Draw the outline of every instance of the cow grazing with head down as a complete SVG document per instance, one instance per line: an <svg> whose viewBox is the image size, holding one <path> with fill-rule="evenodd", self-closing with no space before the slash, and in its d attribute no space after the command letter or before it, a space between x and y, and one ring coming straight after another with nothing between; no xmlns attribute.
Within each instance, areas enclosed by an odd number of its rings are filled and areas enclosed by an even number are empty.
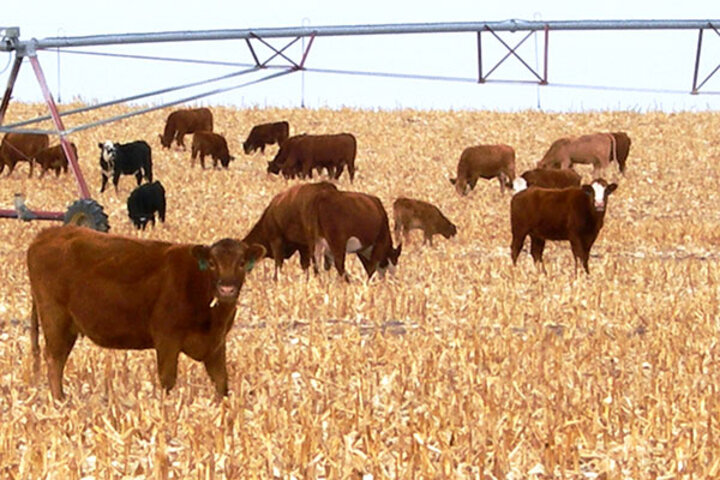
<svg viewBox="0 0 720 480"><path fill-rule="evenodd" d="M234 321L238 297L246 276L256 260L264 255L264 247L224 238L210 246L172 243L125 238L71 225L42 230L28 247L27 262L32 297L31 340L35 372L39 367L39 326L43 331L50 388L55 399L63 399L63 370L78 335L84 335L101 347L117 349L155 349L160 383L165 390L171 390L176 382L178 357L181 352L204 364L218 395L227 395L226 336Z"/></svg>
<svg viewBox="0 0 720 480"><path fill-rule="evenodd" d="M66 174L68 170L68 160L66 157L61 145L55 145L55 146L47 148L37 153L34 159L42 168L40 178L42 178L47 171L51 169L55 171L56 177L58 177L62 169ZM78 158L76 145L71 142L70 147L73 151L76 159Z"/></svg>
<svg viewBox="0 0 720 480"><path fill-rule="evenodd" d="M560 138L553 143L537 165L538 168L557 168L568 169L574 164L589 164L593 166L592 176L597 179L601 172L606 169L613 160L617 161L620 171L624 172L631 139L623 132L615 133L597 133L573 137Z"/></svg>
<svg viewBox="0 0 720 480"><path fill-rule="evenodd" d="M207 108L199 108L195 109L180 109L169 114L167 118L163 134L159 135L161 144L165 148L170 148L172 143L174 139L179 147L185 148L184 141L185 134L192 133L199 131L213 131L213 116L211 111Z"/></svg>
<svg viewBox="0 0 720 480"><path fill-rule="evenodd" d="M252 128L247 138L243 144L243 149L246 155L252 153L259 148L264 155L265 146L276 143L280 147L289 136L289 123L285 121L276 122L257 125Z"/></svg>
<svg viewBox="0 0 720 480"><path fill-rule="evenodd" d="M304 178L312 178L312 170L319 170L326 169L330 177L338 179L346 166L352 183L354 179L357 144L355 137L348 133L329 135L299 135L288 138L281 146L274 159L268 163L267 172L277 174L281 172L287 178L293 178L297 176Z"/></svg>
<svg viewBox="0 0 720 480"><path fill-rule="evenodd" d="M273 197L257 222L242 240L249 244L256 243L261 245L265 248L267 258L274 258L275 266L274 279L277 280L279 271L282 267L284 260L290 258L295 252L299 252L301 265L306 272L309 268L311 261L311 249L307 236L307 230L303 222L302 212L318 193L327 190L337 190L336 186L328 182L319 182L311 184L301 184L295 185Z"/></svg>
<svg viewBox="0 0 720 480"><path fill-rule="evenodd" d="M11 175L15 167L18 162L24 161L29 163L29 177L32 177L33 169L33 158L41 151L47 148L49 144L49 136L45 134L13 133L6 133L0 144L0 174L3 171L6 165L9 167L8 176Z"/></svg>
<svg viewBox="0 0 720 480"><path fill-rule="evenodd" d="M515 177L515 152L512 147L502 144L496 145L479 145L466 148L462 153L457 166L457 177L450 180L460 195L465 195L474 188L479 178L491 179L497 177L500 183L501 192L505 191L505 187L512 187L512 183Z"/></svg>
<svg viewBox="0 0 720 480"><path fill-rule="evenodd" d="M606 181L599 179L581 187L570 187L563 189L548 189L537 187L532 187L515 194L511 201L511 225L512 231L511 258L515 266L526 236L531 235L531 254L535 263L541 263L544 272L545 270L542 256L546 240L566 240L570 242L575 262L575 273L579 258L585 270L589 274L588 262L590 250L603 226L608 196L617 189L617 184L613 183L608 185Z"/></svg>
<svg viewBox="0 0 720 480"><path fill-rule="evenodd" d="M440 234L448 239L456 235L457 229L455 225L447 219L437 207L425 201L403 197L399 197L393 202L394 230L396 241L401 243L401 233L406 243L411 229L422 229L424 234L424 239L423 244L428 243L432 246L432 237L436 234Z"/></svg>
<svg viewBox="0 0 720 480"><path fill-rule="evenodd" d="M151 147L144 141L140 140L129 143L122 144L109 141L97 144L101 150L100 159L100 164L102 177L101 194L105 190L109 178L112 177L116 193L120 175L134 175L139 186L142 182L144 176L148 182L153 182L152 170Z"/></svg>
<svg viewBox="0 0 720 480"><path fill-rule="evenodd" d="M137 229L145 230L147 223L151 222L154 229L155 223L155 213L157 212L161 222L165 223L166 205L166 200L164 186L158 181L138 186L128 197L127 204L128 215L131 220Z"/></svg>
<svg viewBox="0 0 720 480"><path fill-rule="evenodd" d="M386 270L394 273L402 248L402 244L394 249L387 214L380 200L374 196L358 192L350 192L334 190L324 190L316 195L303 211L303 222L308 230L308 243L313 246L313 252L316 268L324 258L327 264L334 264L340 277L350 281L345 269L345 257L347 253L356 253L362 264L369 278L377 271L382 279Z"/></svg>
<svg viewBox="0 0 720 480"><path fill-rule="evenodd" d="M533 186L548 188L564 188L572 186L580 186L581 182L581 177L578 173L571 169L559 169L537 168L525 172L515 179L513 186L516 192L528 187Z"/></svg>
<svg viewBox="0 0 720 480"><path fill-rule="evenodd" d="M205 166L205 156L208 155L213 159L213 168L217 168L217 164L219 160L223 168L228 168L230 161L234 161L234 157L230 156L226 140L223 136L212 132L202 131L194 132L192 144L192 153L191 157L193 161L199 156L201 165L204 170Z"/></svg>

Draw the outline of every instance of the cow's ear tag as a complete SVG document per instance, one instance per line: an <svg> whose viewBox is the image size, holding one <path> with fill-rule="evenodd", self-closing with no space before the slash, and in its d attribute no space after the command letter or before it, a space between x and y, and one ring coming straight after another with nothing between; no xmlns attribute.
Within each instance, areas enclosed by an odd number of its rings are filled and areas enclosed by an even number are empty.
<svg viewBox="0 0 720 480"><path fill-rule="evenodd" d="M255 258L253 258L247 263L246 263L244 268L246 272L250 272L254 267L256 261Z"/></svg>
<svg viewBox="0 0 720 480"><path fill-rule="evenodd" d="M209 265L206 259L202 258L198 259L198 266L200 271L204 271L208 270L209 266Z"/></svg>

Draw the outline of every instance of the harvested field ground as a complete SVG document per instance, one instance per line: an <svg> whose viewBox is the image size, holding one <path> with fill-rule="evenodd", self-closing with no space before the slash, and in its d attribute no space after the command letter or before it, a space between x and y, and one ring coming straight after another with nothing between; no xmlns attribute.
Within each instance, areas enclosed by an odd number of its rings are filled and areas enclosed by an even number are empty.
<svg viewBox="0 0 720 480"><path fill-rule="evenodd" d="M169 109L73 135L90 189L109 214L112 233L173 241L210 243L224 236L243 237L274 195L295 183L264 173L277 148L270 147L265 155L243 155L241 144L252 125L287 118L293 134L351 132L358 138L357 175L353 185L343 174L339 187L376 194L388 209L400 194L433 202L459 227L452 242L436 236L434 247L424 247L418 230L404 247L397 274L389 280L364 282L360 261L347 257L353 283L340 282L335 272L306 281L296 256L286 263L280 281L272 282L273 262L265 259L250 275L241 293L237 321L227 340L231 397L218 403L202 365L181 355L178 383L168 396L160 391L153 351L107 351L82 338L75 346L65 372L66 403L53 403L44 371L32 376L29 342L29 286L25 264L26 247L47 222L0 221L3 282L0 299L0 478L41 478L493 478L502 479L565 478L716 478L720 473L719 329L720 117L715 113L658 113L602 112L577 114L411 111L303 110L214 108L216 131L225 135L236 159L227 171L191 168L189 151L161 150L158 138ZM625 178L613 163L605 177L618 183L590 260L590 276L575 274L569 244L549 242L545 255L547 276L537 272L526 250L514 269L510 263L509 193L501 195L497 181L482 181L468 197L458 197L449 181L463 147L479 143L506 143L516 148L519 173L533 166L554 139L567 134L625 130L633 140ZM124 205L135 179L122 177L118 196L111 188L101 195L97 143L146 139L153 148L154 175L164 183L168 197L168 223L139 234L132 228ZM72 176L27 179L27 164L20 164L11 177L0 177L0 206L11 209L13 192L24 192L32 209L62 210L78 196ZM42 105L11 104L8 122L45 112ZM95 112L81 115L86 122L99 116ZM587 181L591 169L579 166Z"/></svg>

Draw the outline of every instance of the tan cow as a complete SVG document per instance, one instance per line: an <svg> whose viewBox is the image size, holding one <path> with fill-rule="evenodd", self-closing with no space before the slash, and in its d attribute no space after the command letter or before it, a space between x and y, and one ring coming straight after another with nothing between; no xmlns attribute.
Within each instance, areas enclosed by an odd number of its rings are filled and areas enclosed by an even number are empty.
<svg viewBox="0 0 720 480"><path fill-rule="evenodd" d="M409 231L413 229L419 229L423 230L424 236L423 244L428 243L432 246L432 237L436 234L440 234L448 239L456 235L457 229L455 225L447 219L437 207L425 201L403 197L399 197L393 202L394 230L396 241L401 243L401 234L406 243L409 235Z"/></svg>
<svg viewBox="0 0 720 480"><path fill-rule="evenodd" d="M512 183L515 177L515 152L512 147L502 144L495 145L479 145L466 148L462 153L457 166L457 178L450 180L460 195L465 195L474 188L479 178L491 179L497 177L500 183L501 192L505 192L505 187L512 188Z"/></svg>
<svg viewBox="0 0 720 480"><path fill-rule="evenodd" d="M566 137L555 140L537 165L538 168L560 168L565 169L570 168L574 164L588 164L593 166L592 177L597 178L607 168L611 161L617 161L621 172L625 171L625 165L630 145L630 138L622 132L615 133L597 133L573 137ZM620 139L620 145L617 144Z"/></svg>

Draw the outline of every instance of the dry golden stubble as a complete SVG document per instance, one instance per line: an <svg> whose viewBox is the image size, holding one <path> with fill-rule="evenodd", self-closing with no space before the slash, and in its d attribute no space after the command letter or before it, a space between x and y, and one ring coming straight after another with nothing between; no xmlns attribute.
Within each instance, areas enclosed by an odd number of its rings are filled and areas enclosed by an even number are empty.
<svg viewBox="0 0 720 480"><path fill-rule="evenodd" d="M81 338L73 351L64 377L69 400L60 406L51 400L43 366L39 376L32 375L29 346L29 289L25 264L26 246L48 222L0 221L4 287L0 292L0 473L7 478L196 478L346 478L371 474L376 478L476 478L482 475L509 478L569 478L683 476L711 479L719 471L717 427L718 212L718 118L714 113L599 112L576 114L473 112L247 109L214 108L217 130L225 135L236 159L226 171L190 167L190 151L162 150L157 139L168 110L73 135L90 189L109 215L112 233L180 242L210 242L224 236L243 237L273 196L294 183L264 173L277 147L269 147L266 154L243 155L241 144L253 124L279 119L289 119L292 133L353 132L358 139L357 177L353 185L343 175L338 187L376 194L388 210L396 196L405 195L434 202L459 228L453 241L436 237L434 247L423 246L419 231L404 245L397 276L365 283L361 264L351 256L346 262L354 281L346 286L333 271L306 280L295 257L285 263L279 282L272 282L273 262L264 260L248 277L228 343L231 397L218 403L202 366L182 357L177 387L167 396L160 391L153 352L119 352L102 349ZM633 140L625 177L612 165L605 176L621 185L610 199L605 225L592 251L589 276L573 274L573 260L568 243L549 243L544 254L548 275L539 274L526 250L512 269L509 255L509 194L501 195L496 181L481 181L469 196L460 198L449 183L463 147L480 143L508 143L517 151L518 173L535 165L551 142L564 135L625 129ZM135 180L123 176L118 192L99 193L98 141L146 139L153 147L154 175L167 187L168 222L138 233L128 220L124 204ZM9 207L13 193L23 191L32 209L62 210L77 197L73 179L66 175L28 179L24 164L12 176L0 178L0 203ZM43 106L12 103L8 122L43 112ZM98 112L81 113L82 122L100 118ZM577 168L589 180L589 168Z"/></svg>

